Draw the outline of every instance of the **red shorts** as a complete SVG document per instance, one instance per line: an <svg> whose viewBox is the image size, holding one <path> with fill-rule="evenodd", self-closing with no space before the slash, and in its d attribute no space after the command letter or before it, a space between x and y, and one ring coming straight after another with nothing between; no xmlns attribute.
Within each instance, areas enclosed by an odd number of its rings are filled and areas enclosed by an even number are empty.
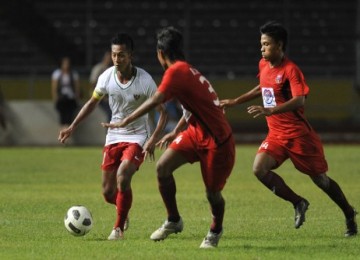
<svg viewBox="0 0 360 260"><path fill-rule="evenodd" d="M277 161L277 165L275 168L279 167L286 159L290 158L294 165L297 170L308 175L316 175L326 173L328 169L327 161L325 159L323 148L323 146L319 137L313 130L306 135L292 139L283 139L271 138L268 135L259 148L258 153L266 152L270 155Z"/></svg>
<svg viewBox="0 0 360 260"><path fill-rule="evenodd" d="M179 152L187 159L189 163L200 162L202 177L207 190L212 192L221 191L225 185L227 179L230 175L234 165L235 157L235 143L232 136L223 144L215 148L199 148L196 144L188 131L184 131L178 135L176 139L170 144L170 148Z"/></svg>
<svg viewBox="0 0 360 260"><path fill-rule="evenodd" d="M139 168L142 163L144 159L144 156L142 147L136 143L119 142L121 143L110 144L104 147L103 152L103 159L101 167L102 170L112 172L117 170L120 164L124 160L129 160Z"/></svg>

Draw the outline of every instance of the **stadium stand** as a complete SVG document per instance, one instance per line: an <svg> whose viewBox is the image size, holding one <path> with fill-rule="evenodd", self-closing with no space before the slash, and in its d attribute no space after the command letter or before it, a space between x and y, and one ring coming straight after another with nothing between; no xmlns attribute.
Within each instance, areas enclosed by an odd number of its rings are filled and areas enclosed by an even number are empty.
<svg viewBox="0 0 360 260"><path fill-rule="evenodd" d="M356 9L356 0L340 1L335 0L275 1L265 2L259 0L247 1L230 0L226 1L213 0L207 1L172 1L166 0L152 1L148 0L116 1L73 0L68 2L41 0L34 1L24 0L14 0L10 2L1 1L0 7L3 14L0 23L2 38L0 45L1 55L0 66L2 74L15 73L26 74L31 69L45 74L51 71L64 52L68 52L81 72L88 73L91 66L102 54L114 33L120 31L127 31L134 36L137 47L135 60L152 73L160 74L161 70L155 58L155 32L162 26L173 25L185 31L185 41L188 58L206 74L215 76L232 78L255 73L257 60L259 60L258 27L268 20L279 20L286 25L291 33L289 51L290 55L303 69L306 74L320 76L351 76L354 72L354 49ZM25 56L29 65L19 67L19 62ZM18 45L23 56L13 54L17 51Z"/></svg>
<svg viewBox="0 0 360 260"><path fill-rule="evenodd" d="M130 33L135 41L134 63L150 72L157 79L164 73L156 58L156 33L159 28L170 25L177 27L184 32L184 43L187 58L205 75L211 79L221 98L232 97L240 93L254 81L258 70L257 65L260 57L259 26L269 20L279 20L289 29L288 54L301 67L311 87L311 94L307 103L308 115L314 126L326 131L348 131L359 132L360 120L360 95L354 95L352 83L355 77L356 59L355 47L356 33L357 0L340 1L336 0L306 0L300 1L284 0L274 1L252 0L207 0L185 0L181 1L163 0L134 0L128 1L106 0L102 1L88 0L73 0L69 1L51 0L14 0L0 2L0 83L6 99L15 100L6 105L8 117L18 119L9 123L15 134L26 134L30 138L18 140L2 134L0 128L0 142L27 144L40 143L45 144L57 143L52 133L57 124L50 100L50 74L58 66L59 58L65 55L71 56L75 69L80 73L83 88L88 87L88 78L91 68L109 47L110 40L116 32L123 31ZM234 129L242 135L245 128L259 138L258 132L263 132L265 128L264 122L254 121L243 112L244 107L239 107L227 113ZM34 140L31 133L41 133L28 120L26 113L32 110L42 119L41 124L48 129L43 135L47 141ZM99 130L97 124L103 115L97 114L91 129L94 133ZM82 132L77 143L84 144L90 140ZM95 143L102 143L102 135L97 135ZM28 132L16 133L21 129L28 129ZM16 100L25 100L26 104L21 102Z"/></svg>

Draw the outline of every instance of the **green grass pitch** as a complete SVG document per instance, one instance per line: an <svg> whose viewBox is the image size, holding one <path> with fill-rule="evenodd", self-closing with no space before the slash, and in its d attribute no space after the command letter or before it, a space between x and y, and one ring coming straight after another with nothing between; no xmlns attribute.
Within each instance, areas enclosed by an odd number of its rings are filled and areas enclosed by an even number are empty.
<svg viewBox="0 0 360 260"><path fill-rule="evenodd" d="M360 259L360 237L344 238L343 234L345 229L344 218L339 208L304 175L296 171L288 161L277 171L294 190L308 199L310 203L306 221L299 230L293 228L294 210L290 204L278 198L258 182L251 172L254 155L257 149L257 145L238 145L237 150L236 165L223 193L226 200L226 210L224 224L224 234L216 250L204 250L198 248L209 227L211 217L202 182L198 164L184 166L176 172L178 206L184 221L184 231L161 242L154 242L149 239L150 234L161 225L167 216L157 188L154 162L145 162L133 178L133 204L130 214L130 226L123 241L106 241L115 219L115 207L105 203L101 194L101 179L100 166L102 147L76 147L0 148L0 259L278 259ZM356 145L345 146L325 144L325 150L330 170L328 174L338 182L353 205L360 211L360 182L359 157L360 146ZM91 210L94 220L93 228L85 237L73 237L64 229L63 219L68 207L83 204Z"/></svg>

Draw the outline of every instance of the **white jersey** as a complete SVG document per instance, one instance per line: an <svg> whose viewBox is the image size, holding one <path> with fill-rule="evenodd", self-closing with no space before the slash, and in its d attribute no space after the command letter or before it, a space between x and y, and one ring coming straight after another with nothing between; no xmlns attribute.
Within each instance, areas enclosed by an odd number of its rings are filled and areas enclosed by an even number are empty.
<svg viewBox="0 0 360 260"><path fill-rule="evenodd" d="M127 84L121 84L116 74L116 67L112 66L106 70L99 76L97 84L94 90L94 97L102 97L107 93L109 97L109 105L112 111L112 117L111 122L114 123L123 119L139 107L139 106L156 92L157 88L155 83L151 76L143 69L136 67L136 74ZM123 128L108 129L105 145L123 142L137 143L142 147L151 134L151 129L148 120L148 114L145 114Z"/></svg>

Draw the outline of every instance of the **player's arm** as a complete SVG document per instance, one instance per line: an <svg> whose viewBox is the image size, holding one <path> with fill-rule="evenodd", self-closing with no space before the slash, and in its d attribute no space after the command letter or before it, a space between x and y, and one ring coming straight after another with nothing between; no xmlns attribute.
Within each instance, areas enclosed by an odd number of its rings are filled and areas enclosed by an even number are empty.
<svg viewBox="0 0 360 260"><path fill-rule="evenodd" d="M80 82L79 78L78 77L75 81L74 79L75 94L75 96L76 100L80 100L81 93Z"/></svg>
<svg viewBox="0 0 360 260"><path fill-rule="evenodd" d="M54 79L52 79L51 82L51 93L52 99L54 102L57 101L58 97L57 89L58 87L58 80Z"/></svg>
<svg viewBox="0 0 360 260"><path fill-rule="evenodd" d="M83 106L69 127L65 129L60 131L58 139L61 143L65 143L66 139L70 136L75 129L88 115L92 113L101 99L101 97L99 97L94 94L93 95Z"/></svg>
<svg viewBox="0 0 360 260"><path fill-rule="evenodd" d="M152 135L155 139L156 140L158 139L162 132L165 127L167 120L167 113L164 105L162 103L155 108L156 110L159 114L159 118L155 129Z"/></svg>
<svg viewBox="0 0 360 260"><path fill-rule="evenodd" d="M160 149L165 148L177 137L177 135L187 127L187 123L185 117L186 116L182 116L178 122L175 128L170 132L163 137L162 138L156 145L159 146Z"/></svg>
<svg viewBox="0 0 360 260"><path fill-rule="evenodd" d="M134 111L129 115L121 121L116 123L101 123L103 127L112 128L116 128L123 127L127 125L143 115L149 112L157 106L163 103L164 97L165 99L164 94L158 91L156 91L154 95L148 99L143 103Z"/></svg>
<svg viewBox="0 0 360 260"><path fill-rule="evenodd" d="M220 101L220 107L225 108L230 107L247 102L261 96L261 90L260 85L258 85L251 90L245 93L234 99L225 99Z"/></svg>
<svg viewBox="0 0 360 260"><path fill-rule="evenodd" d="M248 107L248 113L252 115L255 118L260 115L270 116L274 114L278 114L287 112L295 110L300 107L304 105L305 101L305 96L296 96L280 105L270 108L265 108L261 106L252 106Z"/></svg>
<svg viewBox="0 0 360 260"><path fill-rule="evenodd" d="M159 114L159 118L157 122L156 127L153 133L149 139L145 144L143 150L145 153L145 160L149 155L150 157L150 161L155 160L154 152L155 146L155 144L158 140L162 132L165 127L167 119L167 113L164 105L160 104L155 108Z"/></svg>

